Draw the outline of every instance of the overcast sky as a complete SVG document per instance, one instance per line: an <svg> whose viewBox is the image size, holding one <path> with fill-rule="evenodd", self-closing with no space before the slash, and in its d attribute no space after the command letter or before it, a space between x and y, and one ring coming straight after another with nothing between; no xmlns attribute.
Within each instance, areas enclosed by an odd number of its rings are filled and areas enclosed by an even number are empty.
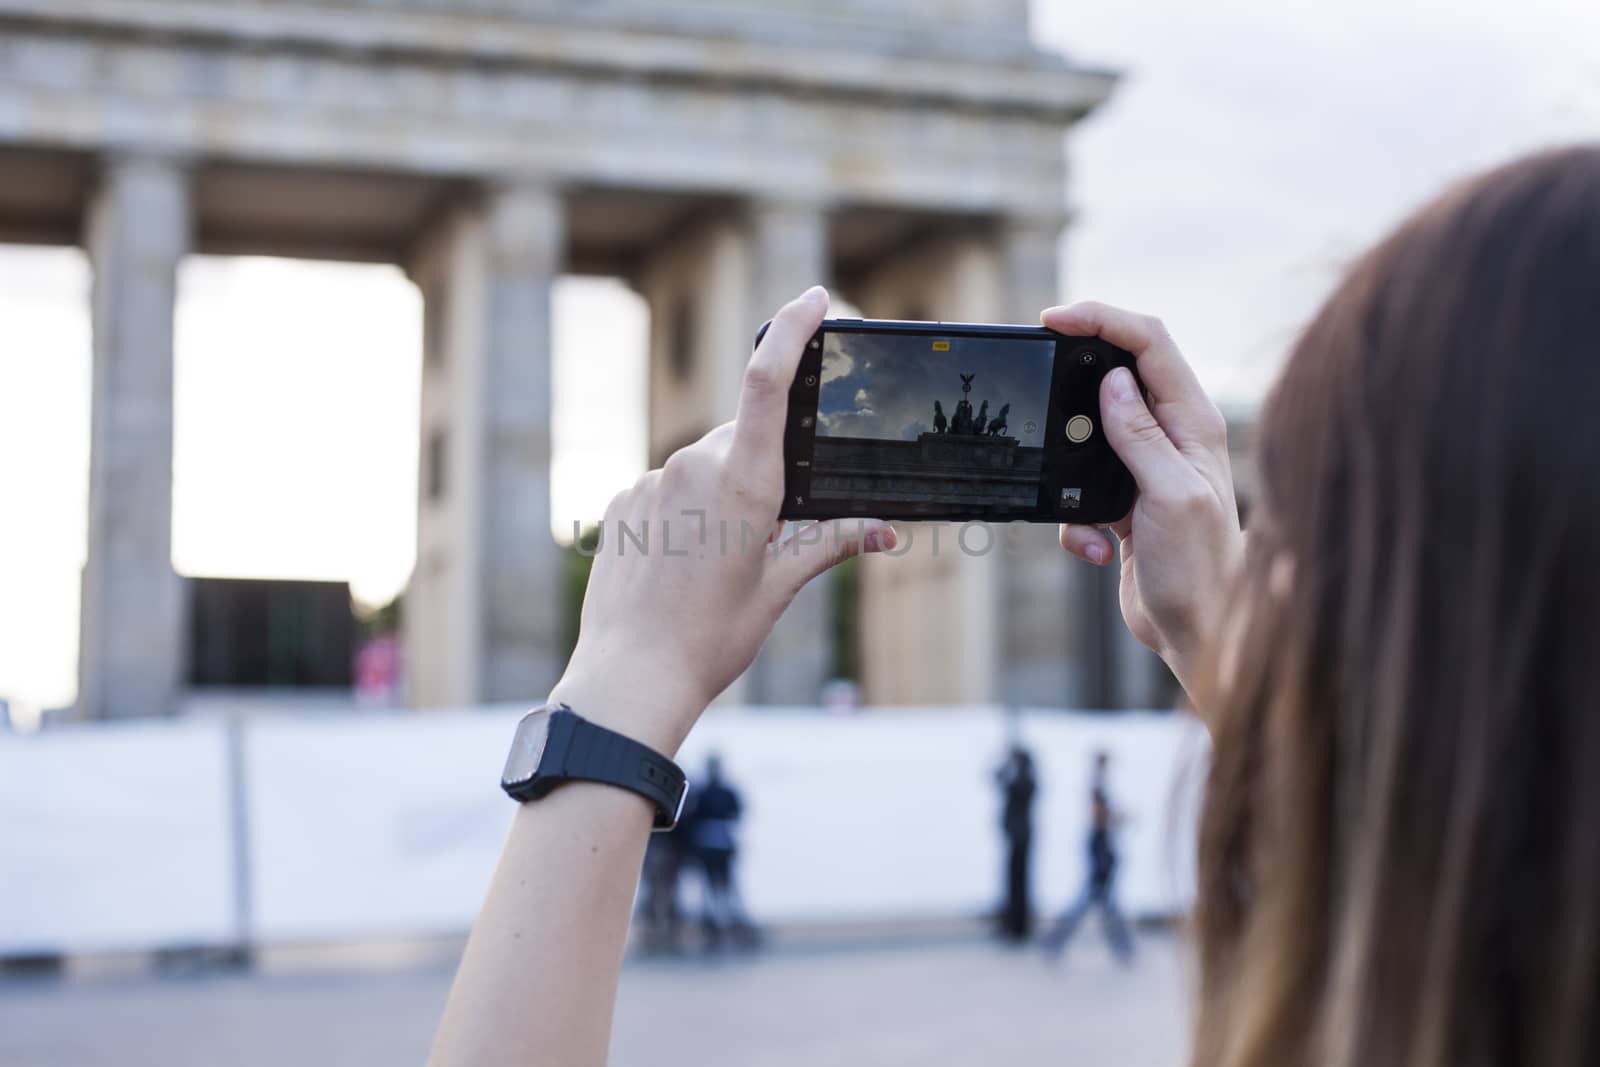
<svg viewBox="0 0 1600 1067"><path fill-rule="evenodd" d="M1290 0L1128 0L1034 0L1034 35L1040 43L1086 63L1119 69L1125 77L1110 102L1072 133L1070 202L1080 215L1065 244L1068 294L1127 305L1163 316L1211 391L1227 402L1246 403L1260 396L1292 339L1350 260L1447 183L1534 148L1600 137L1600 3L1590 0L1359 0L1319 3Z"/></svg>
<svg viewBox="0 0 1600 1067"><path fill-rule="evenodd" d="M975 418L986 407L987 417L997 417L1003 404L1009 404L1007 434L1026 446L1041 446L1055 347L1050 340L1007 341L957 337L945 339L946 350L935 350L929 338L867 334L827 333L825 339L818 417L822 435L911 441L934 428L934 401L941 402L947 420L953 419L963 394L961 374L973 375L970 401Z"/></svg>
<svg viewBox="0 0 1600 1067"><path fill-rule="evenodd" d="M1126 73L1113 101L1072 134L1070 202L1080 214L1064 245L1066 291L1161 314L1217 396L1240 406L1260 396L1293 336L1349 259L1446 182L1534 147L1600 136L1600 5L1591 0L1528 0L1487 4L1359 0L1315 4L1272 0L1128 0L1036 0L1033 31L1041 44ZM242 260L186 263L178 324L174 560L183 573L348 578L363 599L382 602L402 588L413 562L419 305L415 289L393 268ZM84 553L88 417L87 275L76 251L0 251L0 695L28 704L63 704L73 696L79 573ZM592 516L644 466L644 309L615 283L576 280L561 286L557 302L554 511L558 529Z"/></svg>

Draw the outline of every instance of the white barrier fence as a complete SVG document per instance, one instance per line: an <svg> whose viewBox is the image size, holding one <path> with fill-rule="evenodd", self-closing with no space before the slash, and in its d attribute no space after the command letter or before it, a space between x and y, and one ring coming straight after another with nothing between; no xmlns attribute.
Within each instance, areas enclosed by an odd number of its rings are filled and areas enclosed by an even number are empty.
<svg viewBox="0 0 1600 1067"><path fill-rule="evenodd" d="M231 832L226 735L221 723L151 721L49 732L26 738L0 737L0 955L73 950L132 950L165 944L228 944L238 939L229 853Z"/></svg>
<svg viewBox="0 0 1600 1067"><path fill-rule="evenodd" d="M237 722L186 720L69 727L31 737L0 737L0 956L458 933L470 927L513 811L496 786L516 709L445 712L264 717ZM1193 827L1205 753L1204 732L1191 720L1166 713L1102 715L1031 711L1009 719L997 709L884 709L841 717L810 710L719 710L705 718L679 756L693 779L714 750L745 801L740 869L743 897L758 922L875 921L976 915L994 906L999 896L1003 853L994 770L1013 736L1022 738L1035 755L1041 787L1035 810L1035 898L1046 911L1064 906L1082 882L1091 753L1108 751L1112 798L1127 820L1120 832L1122 903L1132 913L1171 915L1192 897Z"/></svg>

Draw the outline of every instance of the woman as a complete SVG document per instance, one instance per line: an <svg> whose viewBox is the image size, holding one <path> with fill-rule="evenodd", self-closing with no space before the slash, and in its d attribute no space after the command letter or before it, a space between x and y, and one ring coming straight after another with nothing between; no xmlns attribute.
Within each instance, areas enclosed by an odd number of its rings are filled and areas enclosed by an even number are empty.
<svg viewBox="0 0 1600 1067"><path fill-rule="evenodd" d="M1135 509L1110 531L1064 527L1063 547L1097 565L1121 545L1121 607L1132 632L1163 656L1206 716L1215 747L1201 837L1195 927L1200 977L1193 1062L1210 1067L1600 1063L1600 701L1592 674L1600 647L1600 148L1533 157L1448 193L1362 259L1305 333L1261 414L1261 485L1247 554L1238 527L1221 417L1158 321L1091 303L1045 311L1043 323L1068 335L1099 335L1135 353L1149 403L1125 372L1108 376L1101 393L1106 434L1140 483ZM623 790L582 784L522 808L461 966L434 1050L437 1064L603 1064L629 909L652 813ZM872 523L797 549L717 558L603 556L595 562L577 651L552 698L670 755L711 698L747 667L782 608L805 581L853 552L893 547L893 531ZM736 421L681 452L614 501L607 520L660 520L702 506L715 518L768 522L778 510L786 384L827 303L815 289L783 308L747 370Z"/></svg>

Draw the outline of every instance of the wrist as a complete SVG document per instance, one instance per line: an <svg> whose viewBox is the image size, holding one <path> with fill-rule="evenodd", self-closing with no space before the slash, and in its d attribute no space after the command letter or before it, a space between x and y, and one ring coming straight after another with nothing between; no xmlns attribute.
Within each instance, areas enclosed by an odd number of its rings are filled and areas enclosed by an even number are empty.
<svg viewBox="0 0 1600 1067"><path fill-rule="evenodd" d="M1219 612L1198 610L1180 622L1173 621L1161 631L1155 649L1192 702L1200 699L1199 689L1206 688L1215 681L1214 673L1217 667L1216 655L1220 645L1220 632L1224 621Z"/></svg>
<svg viewBox="0 0 1600 1067"><path fill-rule="evenodd" d="M1196 697L1195 689L1200 681L1201 665L1201 658L1191 646L1179 646L1165 643L1158 653L1169 669L1180 687L1192 702Z"/></svg>
<svg viewBox="0 0 1600 1067"><path fill-rule="evenodd" d="M624 669L603 673L568 669L549 694L549 702L566 704L584 719L643 744L667 758L673 758L705 704L669 685L662 685L636 671Z"/></svg>

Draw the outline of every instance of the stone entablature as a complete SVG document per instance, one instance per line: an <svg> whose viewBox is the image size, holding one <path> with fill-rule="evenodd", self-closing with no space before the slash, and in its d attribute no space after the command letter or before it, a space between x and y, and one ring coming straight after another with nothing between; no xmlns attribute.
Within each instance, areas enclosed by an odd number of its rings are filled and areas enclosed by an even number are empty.
<svg viewBox="0 0 1600 1067"><path fill-rule="evenodd" d="M1112 79L1035 52L1027 63L929 62L927 57L702 39L673 33L372 11L349 7L131 0L63 5L54 0L0 0L0 143L93 152L122 147L200 160L384 171L450 179L535 176L552 182L714 194L789 197L988 214L1064 216L1061 129L1104 99Z"/></svg>
<svg viewBox="0 0 1600 1067"><path fill-rule="evenodd" d="M750 36L697 32L659 15L672 5L651 4L655 18L630 19L627 10L605 6L605 15L574 18L554 13L512 18L431 10L385 10L354 3L280 4L264 0L109 0L64 4L51 0L0 0L0 21L46 34L96 34L186 45L223 43L260 50L278 48L351 55L367 63L398 59L599 71L649 78L682 78L701 84L888 97L902 102L953 103L1024 113L1060 123L1081 117L1103 100L1115 77L1109 71L1079 66L1028 45L1026 35L1005 34L1016 48L1004 56L965 47L972 42L949 23L937 37L902 30L894 36L900 48L887 49L845 24L836 34L816 34L819 25L802 6L775 7L763 16L767 22L806 30Z"/></svg>
<svg viewBox="0 0 1600 1067"><path fill-rule="evenodd" d="M673 29L715 38L775 34L836 39L864 33L893 33L902 44L907 36L955 51L975 34L996 41L1027 42L1028 0L813 0L803 6L745 0L676 0L667 6L652 0L358 0L316 0L321 6L360 9L382 13L426 12L463 17L491 17L575 23L609 23ZM209 0L216 7L259 4L261 0ZM296 6L293 0L278 0L285 7Z"/></svg>

